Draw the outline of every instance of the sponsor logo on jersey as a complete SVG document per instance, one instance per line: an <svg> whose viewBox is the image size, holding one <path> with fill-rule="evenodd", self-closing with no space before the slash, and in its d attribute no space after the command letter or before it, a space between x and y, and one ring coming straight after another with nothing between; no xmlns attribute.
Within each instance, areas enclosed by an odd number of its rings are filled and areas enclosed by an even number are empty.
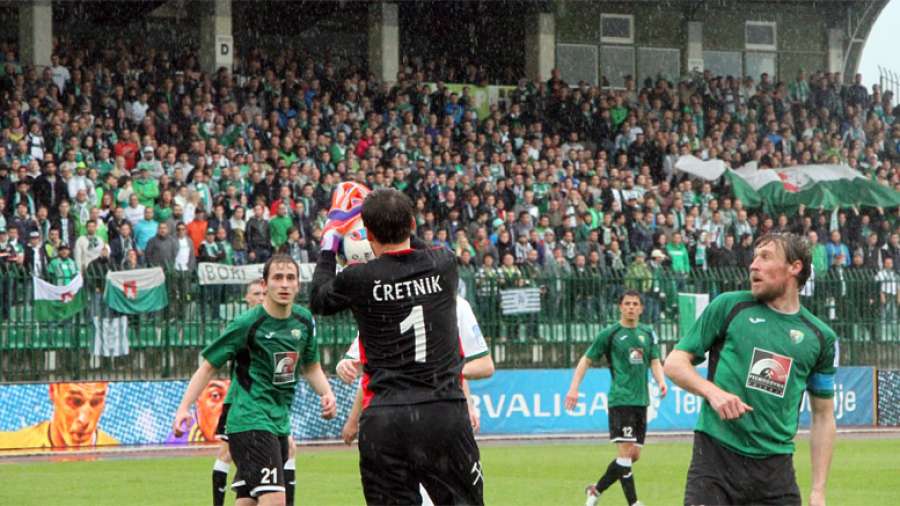
<svg viewBox="0 0 900 506"><path fill-rule="evenodd" d="M793 358L758 348L754 348L746 383L746 387L761 391L779 397L783 398L785 393L791 370Z"/></svg>
<svg viewBox="0 0 900 506"><path fill-rule="evenodd" d="M632 364L644 364L644 350L641 348L630 348L629 353L629 362Z"/></svg>
<svg viewBox="0 0 900 506"><path fill-rule="evenodd" d="M794 344L800 344L804 340L805 336L803 332L795 329L790 329L789 333L791 340Z"/></svg>
<svg viewBox="0 0 900 506"><path fill-rule="evenodd" d="M751 317L748 319L751 324L755 324L764 323L766 320L763 318L759 318Z"/></svg>
<svg viewBox="0 0 900 506"><path fill-rule="evenodd" d="M295 382L295 372L298 356L298 352L294 351L276 352L273 357L274 362L273 377L273 385L283 384Z"/></svg>

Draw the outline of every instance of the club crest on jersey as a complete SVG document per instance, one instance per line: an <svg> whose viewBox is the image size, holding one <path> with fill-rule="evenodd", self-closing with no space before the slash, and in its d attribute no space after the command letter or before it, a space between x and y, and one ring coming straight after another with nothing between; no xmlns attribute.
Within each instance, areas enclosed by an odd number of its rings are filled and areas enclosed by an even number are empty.
<svg viewBox="0 0 900 506"><path fill-rule="evenodd" d="M638 338L642 344L645 343L645 339L646 339L644 335L639 333Z"/></svg>
<svg viewBox="0 0 900 506"><path fill-rule="evenodd" d="M643 349L639 348L630 348L629 353L629 362L632 364L644 364L644 353Z"/></svg>
<svg viewBox="0 0 900 506"><path fill-rule="evenodd" d="M274 362L273 379L272 383L276 385L281 384L291 383L295 381L295 372L298 355L297 351L290 351L288 352L276 352L273 357Z"/></svg>
<svg viewBox="0 0 900 506"><path fill-rule="evenodd" d="M296 338L300 338L301 333L299 329L293 329L291 332L292 337Z"/></svg>
<svg viewBox="0 0 900 506"><path fill-rule="evenodd" d="M783 398L785 393L791 370L793 358L758 348L754 348L746 383L746 387L761 391L779 397Z"/></svg>
<svg viewBox="0 0 900 506"><path fill-rule="evenodd" d="M795 329L790 329L789 334L791 341L795 344L800 344L804 340L805 336L803 332Z"/></svg>

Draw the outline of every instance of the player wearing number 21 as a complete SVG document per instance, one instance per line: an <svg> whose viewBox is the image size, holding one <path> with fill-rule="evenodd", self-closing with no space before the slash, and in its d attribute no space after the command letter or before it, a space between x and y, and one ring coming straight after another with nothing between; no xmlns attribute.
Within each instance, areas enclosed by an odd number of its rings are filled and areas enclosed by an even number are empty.
<svg viewBox="0 0 900 506"><path fill-rule="evenodd" d="M363 410L359 424L360 471L367 504L422 504L418 483L422 483L435 504L483 505L483 474L460 380L463 363L456 317L457 264L453 253L445 249L432 249L411 235L415 223L413 205L407 196L393 189L378 189L367 196L361 206L362 220L376 258L367 263L352 265L335 274L339 237L325 236L312 283L311 308L315 314L331 314L350 308L359 328L359 354L363 369Z"/></svg>
<svg viewBox="0 0 900 506"><path fill-rule="evenodd" d="M289 457L290 410L300 372L320 398L322 418L331 419L336 415L335 397L319 362L314 320L308 310L294 303L299 287L299 267L290 256L276 255L268 260L263 269L265 296L263 303L237 316L226 328L222 335L201 351L202 363L192 377L176 413L173 429L177 437L185 430L184 423L192 417L188 410L217 371L230 360L234 361L235 391L226 421L226 430L231 454L238 468L233 485L237 498L236 506L281 506L285 504L286 479L284 466Z"/></svg>

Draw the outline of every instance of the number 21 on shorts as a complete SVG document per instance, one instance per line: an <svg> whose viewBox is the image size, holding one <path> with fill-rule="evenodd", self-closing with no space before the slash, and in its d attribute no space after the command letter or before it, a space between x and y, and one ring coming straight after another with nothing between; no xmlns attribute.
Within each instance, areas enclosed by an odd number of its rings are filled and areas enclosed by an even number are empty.
<svg viewBox="0 0 900 506"><path fill-rule="evenodd" d="M271 468L262 468L261 471L262 477L260 481L261 484L278 484L277 473L277 467L273 467Z"/></svg>

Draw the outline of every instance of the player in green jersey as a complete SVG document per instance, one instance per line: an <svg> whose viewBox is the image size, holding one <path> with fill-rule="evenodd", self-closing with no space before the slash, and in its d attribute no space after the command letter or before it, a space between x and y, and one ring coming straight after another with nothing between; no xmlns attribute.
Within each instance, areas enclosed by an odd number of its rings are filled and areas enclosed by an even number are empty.
<svg viewBox="0 0 900 506"><path fill-rule="evenodd" d="M239 387L232 367L232 378L222 406L222 410L215 431L216 437L221 440L219 452L213 466L212 479L213 506L223 506L227 487L227 477L232 459L230 454L226 429L227 414L234 397L235 391ZM290 435L288 439L289 455L288 459L284 464L286 495L286 506L293 506L295 479L295 444L293 439ZM247 285L244 300L249 310L264 302L265 296L265 285L261 278L252 281Z"/></svg>
<svg viewBox="0 0 900 506"><path fill-rule="evenodd" d="M617 444L617 455L598 482L586 488L586 506L592 506L598 502L599 495L619 480L629 506L639 504L631 465L639 459L646 432L646 419L649 400L647 373L649 368L660 389L660 396L664 397L667 391L661 363L657 336L652 326L638 323L644 308L641 296L637 291L630 290L623 293L619 301L620 317L619 322L603 329L578 363L564 404L569 411L574 408L578 400L580 384L591 365L605 356L609 363L612 381L608 399L610 440Z"/></svg>
<svg viewBox="0 0 900 506"><path fill-rule="evenodd" d="M266 293L263 303L239 315L226 329L222 335L202 351L203 362L193 376L178 409L173 427L177 436L184 431L184 423L191 419L189 409L216 371L231 359L235 359L235 379L238 383L226 421L230 450L238 469L233 486L237 493L237 505L283 505L285 501L284 463L288 458L289 415L297 380L297 364L313 389L321 398L321 416L328 420L336 415L335 397L319 362L314 320L308 310L293 303L299 288L299 267L289 256L275 255L265 264L263 275Z"/></svg>
<svg viewBox="0 0 900 506"><path fill-rule="evenodd" d="M750 271L751 290L725 293L716 297L668 357L664 372L679 386L705 398L695 432L693 456L687 477L685 504L744 504L801 505L801 498L793 467L794 438L799 423L799 409L804 393L808 391L812 412L811 443L812 465L812 488L808 504L815 506L825 505L825 489L836 431L833 410L834 379L838 357L836 335L830 328L799 303L799 292L810 275L811 259L808 243L794 234L769 234L757 239ZM702 378L693 367L709 352L708 379Z"/></svg>

